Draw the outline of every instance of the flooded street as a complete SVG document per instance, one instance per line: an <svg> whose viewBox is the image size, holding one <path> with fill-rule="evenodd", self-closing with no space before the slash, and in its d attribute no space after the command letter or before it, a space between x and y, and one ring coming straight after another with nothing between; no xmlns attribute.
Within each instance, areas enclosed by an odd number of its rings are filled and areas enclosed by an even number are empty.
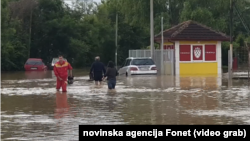
<svg viewBox="0 0 250 141"><path fill-rule="evenodd" d="M247 80L234 80L229 88L227 79L211 77L195 77L191 78L187 77L153 76L137 76L127 77L119 76L116 90L117 94L108 94L106 82L102 88L94 88L94 82L88 80L88 73L80 70L76 70L72 72L76 78L74 84L68 86L68 92L64 93L56 92L55 86L56 84L56 79L52 71L42 72L26 72L2 73L1 87L1 127L2 131L1 136L1 140L31 140L35 141L42 140L78 140L78 125L91 124L190 124L250 124L250 103L248 85Z"/></svg>

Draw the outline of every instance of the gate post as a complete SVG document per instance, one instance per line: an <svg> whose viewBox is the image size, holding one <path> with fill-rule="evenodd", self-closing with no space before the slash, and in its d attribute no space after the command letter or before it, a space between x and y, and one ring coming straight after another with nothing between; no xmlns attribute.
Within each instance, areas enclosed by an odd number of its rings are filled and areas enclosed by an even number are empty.
<svg viewBox="0 0 250 141"><path fill-rule="evenodd" d="M232 79L232 63L231 50L228 50L228 78L231 79Z"/></svg>
<svg viewBox="0 0 250 141"><path fill-rule="evenodd" d="M248 87L249 85L249 77L250 73L249 75L250 63L250 48L246 42L246 46L248 50Z"/></svg>
<svg viewBox="0 0 250 141"><path fill-rule="evenodd" d="M176 62L174 62L175 58L174 57L174 52L175 54L174 50L171 50L171 60L172 72L172 76L174 76L174 72L175 68L174 69L175 65L174 63Z"/></svg>

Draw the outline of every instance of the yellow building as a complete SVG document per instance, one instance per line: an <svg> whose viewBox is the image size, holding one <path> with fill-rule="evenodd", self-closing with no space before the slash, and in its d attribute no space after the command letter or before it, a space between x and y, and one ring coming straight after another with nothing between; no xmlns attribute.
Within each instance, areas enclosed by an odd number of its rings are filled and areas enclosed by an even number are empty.
<svg viewBox="0 0 250 141"><path fill-rule="evenodd" d="M221 76L222 72L221 53L221 41L228 41L231 39L227 36L219 32L215 31L210 28L190 20L182 23L164 31L163 33L164 37L164 48L173 49L174 51L174 56L175 64L174 71L175 75L180 76L200 75L203 76ZM161 43L161 33L155 36L155 42Z"/></svg>

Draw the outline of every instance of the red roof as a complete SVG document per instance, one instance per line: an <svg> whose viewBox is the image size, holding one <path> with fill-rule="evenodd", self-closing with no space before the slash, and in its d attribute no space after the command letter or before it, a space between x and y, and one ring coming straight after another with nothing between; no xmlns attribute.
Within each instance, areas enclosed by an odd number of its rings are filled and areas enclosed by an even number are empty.
<svg viewBox="0 0 250 141"><path fill-rule="evenodd" d="M177 25L171 28L166 30L163 32L164 40L177 41L218 41L230 41L230 37L229 37L226 35L217 31L213 30L212 29L194 21L190 20L185 22L184 22ZM155 40L156 42L160 42L161 40L161 33L160 33L155 36Z"/></svg>

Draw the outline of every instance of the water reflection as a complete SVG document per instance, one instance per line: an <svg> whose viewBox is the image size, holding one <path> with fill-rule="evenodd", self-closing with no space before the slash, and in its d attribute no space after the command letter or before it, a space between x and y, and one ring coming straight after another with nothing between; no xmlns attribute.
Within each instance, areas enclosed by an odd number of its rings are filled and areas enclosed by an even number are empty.
<svg viewBox="0 0 250 141"><path fill-rule="evenodd" d="M218 108L219 106L219 97L218 93L216 93L206 94L202 92L197 92L199 93L187 94L180 95L180 105L183 106L181 107L189 110L193 109L192 110L200 109L198 110L214 110Z"/></svg>
<svg viewBox="0 0 250 141"><path fill-rule="evenodd" d="M55 114L55 118L58 119L62 118L69 113L69 109L70 107L68 103L68 100L67 93L63 92L65 93L60 92L56 92L56 105Z"/></svg>
<svg viewBox="0 0 250 141"><path fill-rule="evenodd" d="M227 80L216 77L206 76L208 77L182 77L160 76L146 76L118 77L116 93L107 93L107 86L105 82L103 88L93 88L94 83L88 81L88 75L83 75L82 69L75 73L75 84L69 86L67 93L56 92L55 87L56 80L51 77L54 71L48 71L45 76L41 72L29 73L21 72L14 74L4 75L6 80L2 80L1 97L1 111L2 139L17 140L50 140L54 138L56 140L78 140L78 125L81 124L249 124L250 115L249 111L249 98L250 94L246 85L248 81L238 80L233 80L232 89L227 89L229 85ZM19 75L23 79L18 81ZM179 87L174 90L175 85ZM34 76L38 74L42 76Z"/></svg>
<svg viewBox="0 0 250 141"><path fill-rule="evenodd" d="M248 92L248 107L250 107L250 92Z"/></svg>
<svg viewBox="0 0 250 141"><path fill-rule="evenodd" d="M170 87L174 87L175 85L175 78L174 76L166 75L148 75L148 76L143 75L140 75L136 76L130 76L126 78L124 77L120 77L120 79L125 79L125 81L124 81L126 86L141 88L141 87L146 88L158 88L165 89Z"/></svg>
<svg viewBox="0 0 250 141"><path fill-rule="evenodd" d="M52 78L52 77L51 73L49 73L46 71L25 71L26 80L27 79L41 79L48 78Z"/></svg>
<svg viewBox="0 0 250 141"><path fill-rule="evenodd" d="M19 79L23 79L26 77L22 74L24 74L24 72L9 72L11 73L5 72L1 72L1 80L14 80Z"/></svg>
<svg viewBox="0 0 250 141"><path fill-rule="evenodd" d="M218 77L183 77L177 76L175 77L176 81L176 86L182 88L180 89L187 90L196 88L200 88L204 90L217 90L221 88L222 82L222 78Z"/></svg>
<svg viewBox="0 0 250 141"><path fill-rule="evenodd" d="M111 94L107 102L107 104L109 112L115 111L114 110L116 106L115 99L116 98L112 95L114 94Z"/></svg>
<svg viewBox="0 0 250 141"><path fill-rule="evenodd" d="M228 89L231 89L232 87L232 79L228 79Z"/></svg>
<svg viewBox="0 0 250 141"><path fill-rule="evenodd" d="M213 110L219 107L219 97L220 99L219 91L221 87L221 78L208 76L210 77L200 77L196 76L198 77L176 77L177 81L176 85L180 87L180 89L188 91L191 89L196 89L198 90L192 93L185 93L185 92L181 95L179 95L179 102L181 107L190 110L200 109L205 110Z"/></svg>

